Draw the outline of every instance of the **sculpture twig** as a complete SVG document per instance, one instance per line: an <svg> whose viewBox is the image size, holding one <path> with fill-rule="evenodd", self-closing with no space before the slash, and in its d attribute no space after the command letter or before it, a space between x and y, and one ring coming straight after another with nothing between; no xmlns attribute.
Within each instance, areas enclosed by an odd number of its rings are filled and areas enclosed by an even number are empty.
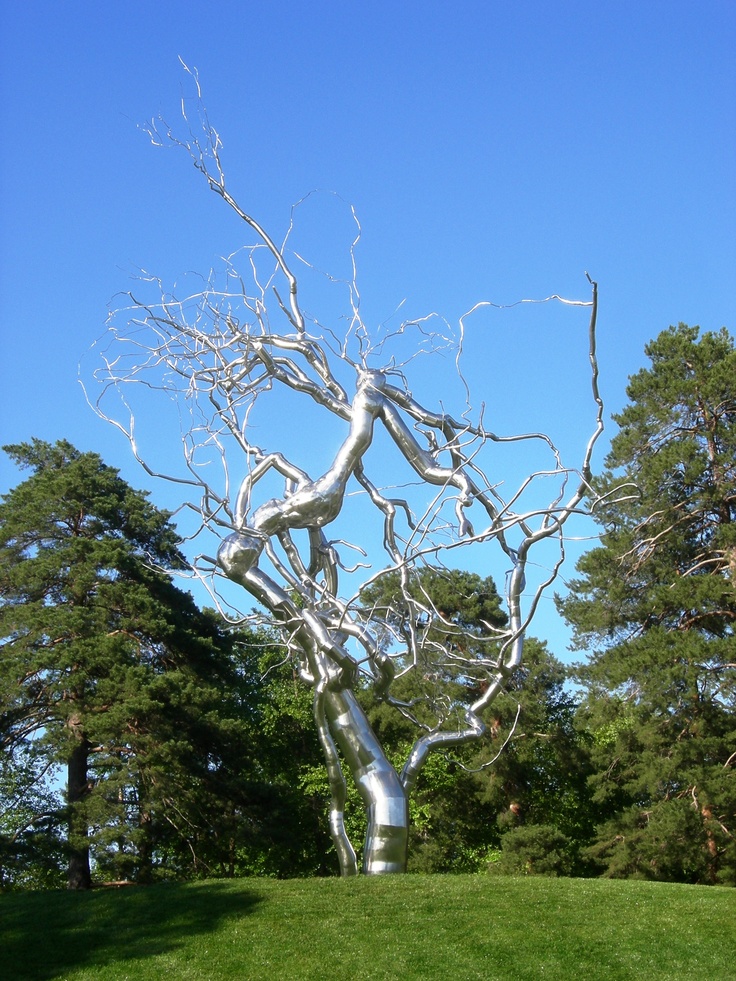
<svg viewBox="0 0 736 981"><path fill-rule="evenodd" d="M243 588L257 603L299 665L301 677L314 688L314 715L327 766L331 796L330 827L343 874L354 874L358 864L344 824L347 767L365 803L369 823L362 864L371 873L405 869L408 827L408 796L429 753L482 738L484 713L521 663L524 637L544 590L555 580L564 556L564 526L573 515L584 513L591 493L591 454L604 426L595 347L597 287L591 279L592 299L573 302L590 309L589 353L595 420L579 469L566 467L550 436L540 432L503 436L486 429L482 412L473 420L468 388L462 413L452 416L438 403L427 407L410 392L402 369L385 354L387 338L374 343L360 318L358 285L348 284L350 322L343 338L318 330L303 310L291 255L238 203L226 186L219 138L199 102L202 134L195 135L183 110L189 136L181 140L161 121L148 129L154 143L182 147L213 189L256 238L245 252L251 272L248 286L229 257L226 267L227 288L219 289L214 278L179 301L159 287L159 300L147 303L133 294L111 324L117 348L104 361L98 411L109 396L135 383L162 391L186 405L190 420L183 439L186 476L177 478L183 487L198 490L199 525L218 536L217 556L202 563ZM501 555L506 567L507 626L489 626L483 642L444 617L427 594L418 596L409 589L418 569L472 549ZM260 407L280 392L343 430L332 462L314 475L282 449L253 443L254 425L276 421ZM341 524L357 503L362 509L353 529L382 541L382 563L359 562L369 584L387 575L396 575L407 614L399 626L362 604L360 588L347 597L340 594L341 554L348 546L367 556L369 543L327 539L326 529ZM389 763L356 697L356 685L365 684L421 728L400 775ZM417 701L393 697L394 679L419 666L424 672L480 681L467 705L442 692L434 701L435 721L420 718ZM550 466L533 472L505 497L482 467L485 446L538 445L550 455ZM526 593L530 556L542 542L557 542L557 554L546 576ZM418 624L438 624L463 647L463 638L474 641L472 657L449 649ZM525 508L528 495L550 479L556 481L551 500ZM379 432L394 456L382 463L371 450ZM123 428L140 460L133 411ZM397 334L416 324L432 347L438 341L424 323L411 320ZM461 319L456 364L459 369L467 316ZM394 488L386 484L385 473L395 469ZM273 267L263 272L262 253L269 257ZM545 302L572 303L555 295Z"/></svg>

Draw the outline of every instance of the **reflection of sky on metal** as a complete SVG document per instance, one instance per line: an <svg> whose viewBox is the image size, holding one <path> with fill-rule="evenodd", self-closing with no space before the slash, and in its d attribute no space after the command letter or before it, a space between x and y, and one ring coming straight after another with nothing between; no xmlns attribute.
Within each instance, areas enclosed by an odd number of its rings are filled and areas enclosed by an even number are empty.
<svg viewBox="0 0 736 981"><path fill-rule="evenodd" d="M535 528L553 500L568 499L578 481L585 447L595 425L587 334L591 300L525 299L505 308L487 301L454 325L432 315L402 322L403 309L371 331L357 318L357 289L318 272L301 260L287 250L286 261L299 274L299 303L321 313L307 327L316 336L334 374L356 407L356 362L388 369L383 381L397 396L408 390L424 423L417 430L407 414L409 429L390 438L383 413L395 414L398 425L405 410L382 395L368 450L359 452L367 476L386 496L406 499L420 530L411 530L401 510L396 517L397 545L409 557L420 554L428 564L439 562L493 575L502 590L512 562L490 542L468 549L458 536L457 489L426 485L410 465L405 442L414 432L419 453L434 414L443 412L474 427L481 423L502 441L483 441L469 432L460 438L460 447L473 467L467 471L481 490L489 484L515 514L529 514ZM277 380L265 385L260 360L244 375L245 331L257 339L263 327L254 327L259 301L248 299L262 291L266 307L257 317L272 330L293 333L270 287L285 291L262 254L245 251L228 261L228 276L189 277L170 292L155 282L140 281L131 291L145 309L124 303L111 322L111 332L92 353L88 371L118 381L101 399L101 410L127 428L130 414L135 418L135 443L142 459L156 470L191 479L182 464L172 468L161 448L181 445L180 428L187 447L198 444L192 462L202 480L234 506L239 486L255 464L232 439L227 439L203 392L209 375L208 336L215 339L221 364L233 364L239 392L260 375L255 394L239 404L239 427L247 420L246 438L261 457L277 451L312 481L331 471L337 448L345 441L350 425L324 403ZM344 566L358 570L340 576L340 595L350 597L363 581L395 560L382 546L383 518L351 475L343 504L323 528ZM246 521L260 534L275 535L285 486L278 466L262 470L248 492ZM527 603L558 560L557 547L535 546L527 577ZM567 487L563 490L557 464L546 437L556 440L563 436L561 464L569 470ZM287 347L280 356L322 386L307 363ZM215 555L219 542L203 538L188 547L189 554ZM475 503L467 516L480 533L489 519ZM187 340L172 323L203 332L200 340ZM522 538L518 527L510 527L508 546L518 549ZM197 502L198 491L184 484L180 499ZM518 348L516 355L502 351L501 338ZM443 468L452 464L446 451L435 460ZM516 439L524 432L545 433L545 438ZM342 294L334 315L329 307L336 294ZM447 529L424 538L438 522ZM300 493L289 498L288 511L293 511ZM306 527L296 515L288 527ZM354 304L352 323L342 315ZM93 400L100 391L94 384L88 389ZM232 597L233 605L243 608L243 598ZM563 339L554 344L549 337L556 332ZM233 388L216 395L230 399ZM183 532L191 522L178 518ZM206 429L220 434L214 442ZM323 507L315 500L307 510ZM196 381L197 364L204 374ZM193 441L187 432L197 426ZM543 409L554 402L554 413Z"/></svg>
<svg viewBox="0 0 736 981"><path fill-rule="evenodd" d="M111 322L111 334L96 351L106 366L97 375L115 384L103 394L100 409L127 428L130 413L135 419L135 445L142 459L160 471L162 443L173 444L165 435L158 403L163 397L184 430L185 446L196 446L189 463L218 499L229 498L235 524L222 512L219 536L248 525L247 539L239 532L227 539L225 567L237 582L256 561L267 576L280 576L261 546L268 537L287 566L294 563L278 547L274 537L287 528L321 527L341 566L339 595L348 600L364 581L403 557L491 574L503 590L523 537L512 515L527 514L530 527L537 528L552 502L568 501L579 480L585 446L595 427L596 408L589 373L582 392L566 392L579 421L566 432L579 440L571 459L557 458L547 435L524 438L495 424L490 413L507 414L510 426L527 408L526 393L496 359L482 368L479 381L496 392L492 407L476 403L463 373L479 313L503 315L541 308L590 313L590 300L521 301L509 310L486 304L455 327L435 317L385 324L370 334L357 317L357 289L352 289L353 325L320 319L308 328L323 331L318 343L274 338L266 362L257 354L263 329L294 335L272 292L268 269L248 270L255 282L234 275L231 258L226 282L210 277L205 294L195 295L202 281L159 298L160 284L143 282L132 291L143 307L123 306ZM384 519L351 473L358 460L380 494L406 501L415 522L412 528L400 508L391 520L391 549L383 548ZM434 431L440 447L446 442L437 425L440 411L470 427L457 446L466 464L453 463L447 451L428 457L425 435ZM500 505L503 526L511 521L502 551L489 540L467 549L461 500L480 535ZM558 561L557 549L536 545L527 576L526 606ZM333 405L309 360L318 351L350 401ZM310 284L313 267L301 267L310 290L304 291L320 310L338 284L320 275ZM235 410L249 446L258 447L254 458L223 434L222 419ZM206 393L211 379L238 378L214 394L221 409L214 413ZM553 350L550 371L541 371L551 400L559 393ZM531 376L546 353L539 342L521 366ZM281 379L262 374L278 353L286 373ZM198 539L196 552L213 557L220 542ZM387 374L355 371L359 362L387 367ZM530 333L535 322L516 316L517 331ZM340 444L347 471L340 477L334 466ZM481 439L476 427L482 422L500 441ZM531 433L542 433L544 420L529 414ZM185 484L182 497L196 503L198 491ZM300 482L284 500L286 475ZM243 610L243 600L225 590L227 602ZM191 481L191 475L181 466L169 473ZM333 486L340 499L329 505L326 490ZM201 415L202 423L191 440L188 431ZM564 484L557 469L558 463L570 471ZM568 363L584 360L571 350ZM293 268L296 260L287 252L286 263ZM353 420L348 426L341 405Z"/></svg>
<svg viewBox="0 0 736 981"><path fill-rule="evenodd" d="M188 269L204 270L242 245L241 228L177 155L152 151L134 127L160 109L175 116L180 80L177 54L198 67L213 120L223 135L231 185L269 228L286 229L289 205L314 187L333 188L354 203L364 229L357 256L365 322L378 325L406 298L398 317L439 312L453 324L478 299L509 303L526 296L586 296L585 268L600 282L599 350L603 393L610 411L623 405L626 377L643 363L643 345L670 323L682 320L711 329L734 325L733 269L736 265L734 74L732 55L736 14L729 3L592 7L588 4L440 5L344 5L315 10L302 4L219 5L222 27L213 27L210 11L192 3L175 23L166 9L43 2L9 7L4 16L2 124L9 150L0 161L2 278L0 410L1 442L65 437L121 468L133 485L151 487L156 504L175 507L173 490L148 478L131 460L127 445L90 413L76 385L77 362L103 328L105 306L116 291L130 287L129 269L142 265L172 282ZM485 402L489 428L510 431L542 427L560 444L566 459L578 459L578 424L586 433L585 313L547 306L508 311L479 311L468 324L464 368L474 399ZM322 196L305 204L293 245L319 266L344 277L352 226L339 201ZM446 384L451 365L420 358L411 367L416 394L426 405ZM179 451L160 435L179 425L160 405L154 417L164 469ZM300 417L327 461L336 445L311 408ZM339 302L324 293L314 303L325 319L339 316ZM535 632L552 638L561 631L554 616ZM1 462L0 487L20 479Z"/></svg>

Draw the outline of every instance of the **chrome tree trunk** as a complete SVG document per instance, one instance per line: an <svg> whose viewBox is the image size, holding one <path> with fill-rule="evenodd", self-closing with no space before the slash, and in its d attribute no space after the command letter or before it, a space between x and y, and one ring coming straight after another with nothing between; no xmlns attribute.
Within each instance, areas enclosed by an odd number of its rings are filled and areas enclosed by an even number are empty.
<svg viewBox="0 0 736 981"><path fill-rule="evenodd" d="M409 824L409 814L407 794L396 771L387 759L354 693L348 689L329 693L325 697L325 713L336 744L345 762L364 804L367 818L367 830L363 853L363 873L370 874L404 872L406 868ZM342 867L343 874L350 874L351 869Z"/></svg>
<svg viewBox="0 0 736 981"><path fill-rule="evenodd" d="M169 477L191 495L185 504L197 512L200 533L216 536L216 558L205 552L192 563L197 575L212 582L211 597L219 604L218 575L241 585L261 606L253 619L278 631L287 657L299 662L301 678L312 687L314 716L327 768L331 794L330 827L343 875L357 872L357 857L344 827L348 771L366 808L368 827L363 863L366 873L402 872L406 867L409 795L429 754L482 738L483 715L522 661L524 637L544 591L554 582L565 556L564 526L573 515L589 513L597 504L591 482L591 456L604 425L595 348L597 288L593 280L590 300L543 299L589 309L588 348L595 419L577 467L567 466L551 438L541 431L500 436L486 427L484 404L474 410L460 366L470 314L498 304L482 300L460 319L457 332L433 315L389 326L376 338L361 319L358 282L325 278L344 289L348 304L345 334L304 314L293 266L314 273L308 261L272 236L235 200L226 184L220 153L223 144L200 103L198 122L187 117L183 100L184 134L179 139L163 121L149 130L154 144L178 146L188 153L209 186L235 213L252 239L245 251L250 273L235 270L233 257L226 261L224 289L214 277L179 300L159 283L159 297L149 302L131 294L123 332L110 323L121 352L102 353L104 390L96 406L111 392L119 393L128 423L116 423L128 436L138 459L153 474L139 452L130 394L132 381L187 406L183 448L186 473ZM480 649L477 634L449 621L428 596L410 588L426 565L462 567L468 548L481 553L481 567L506 578L506 628L489 626ZM375 696L417 726L418 736L399 775L389 763L354 693L361 686L371 687ZM427 393L428 406L412 394L407 376L418 353L440 353L443 363L450 348L462 388L437 382ZM456 680L450 696L402 701L391 693L395 676L415 671L424 679ZM388 574L400 583L402 611L379 617L362 606L361 591ZM506 398L523 401L528 380L524 361L537 354L521 349L515 360L490 348L488 364L499 362L498 384L512 380ZM533 454L534 465L515 478L505 486L501 457L516 447ZM339 572L365 570L364 582L347 598L338 589ZM333 452L325 462L323 422L336 433ZM392 339L402 345L416 331L416 349L390 351ZM558 398L564 383L552 376L551 398ZM284 445L260 447L277 433ZM312 457L323 461L315 474L308 471ZM225 616L234 607L223 599L220 606ZM445 646L432 639L440 635L452 637Z"/></svg>

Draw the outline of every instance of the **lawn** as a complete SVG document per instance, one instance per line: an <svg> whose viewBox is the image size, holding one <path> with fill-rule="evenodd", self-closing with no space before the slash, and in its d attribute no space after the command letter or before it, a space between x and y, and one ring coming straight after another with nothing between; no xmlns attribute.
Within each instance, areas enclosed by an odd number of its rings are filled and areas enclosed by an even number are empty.
<svg viewBox="0 0 736 981"><path fill-rule="evenodd" d="M11 981L125 981L177 981L329 979L469 979L529 981L578 978L593 981L717 978L721 981L736 981L736 889L628 881L411 875L373 878L274 881L257 879L97 890L90 893L44 892L0 895L0 976Z"/></svg>

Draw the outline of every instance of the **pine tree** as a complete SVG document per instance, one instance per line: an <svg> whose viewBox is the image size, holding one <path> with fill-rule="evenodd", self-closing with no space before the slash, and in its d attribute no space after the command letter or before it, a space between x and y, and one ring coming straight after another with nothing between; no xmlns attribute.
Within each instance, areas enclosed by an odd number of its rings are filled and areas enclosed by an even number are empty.
<svg viewBox="0 0 736 981"><path fill-rule="evenodd" d="M614 418L619 427L597 490L611 495L608 506L600 508L601 545L581 558L570 595L560 606L574 629L577 648L591 653L578 675L587 690L584 718L596 747L595 797L608 819L601 827L592 853L606 874L700 882L736 882L736 548L736 353L729 332L699 334L699 329L682 325L665 331L645 348L652 365L630 378L627 407Z"/></svg>
<svg viewBox="0 0 736 981"><path fill-rule="evenodd" d="M88 888L92 881L91 860L100 875L148 880L156 862L180 867L188 858L197 869L198 840L211 840L214 819L222 812L224 760L240 760L237 772L241 774L252 752L230 640L213 615L200 612L189 595L176 587L166 573L184 566L170 519L92 453L81 453L64 440L53 445L36 441L4 448L15 463L32 474L2 498L0 505L0 738L4 751L5 788L25 786L25 808L33 791L46 805L45 815L12 811L12 795L5 795L5 851L64 848L69 888ZM52 786L41 780L57 767L66 774L66 801L54 811L47 808Z"/></svg>

